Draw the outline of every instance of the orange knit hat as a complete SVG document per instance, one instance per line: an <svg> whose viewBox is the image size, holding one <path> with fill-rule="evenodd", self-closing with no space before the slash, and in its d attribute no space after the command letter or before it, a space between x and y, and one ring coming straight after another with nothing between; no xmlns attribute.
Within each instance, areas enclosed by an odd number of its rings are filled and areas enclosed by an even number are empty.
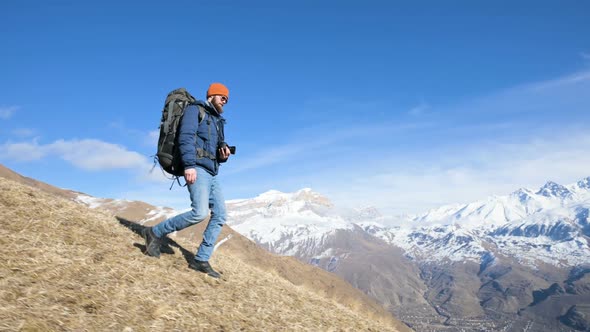
<svg viewBox="0 0 590 332"><path fill-rule="evenodd" d="M228 88L224 85L220 83L212 83L209 88L207 92L207 98L214 95L221 95L225 96L229 99L229 92Z"/></svg>

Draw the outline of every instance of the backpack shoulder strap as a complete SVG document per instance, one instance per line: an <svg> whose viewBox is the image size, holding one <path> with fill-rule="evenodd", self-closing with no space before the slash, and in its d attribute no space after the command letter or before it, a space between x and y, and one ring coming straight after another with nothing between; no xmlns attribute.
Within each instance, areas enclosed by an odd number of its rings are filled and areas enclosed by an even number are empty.
<svg viewBox="0 0 590 332"><path fill-rule="evenodd" d="M207 113L206 110L201 105L197 105L199 110L198 118L198 122L200 125L205 118Z"/></svg>

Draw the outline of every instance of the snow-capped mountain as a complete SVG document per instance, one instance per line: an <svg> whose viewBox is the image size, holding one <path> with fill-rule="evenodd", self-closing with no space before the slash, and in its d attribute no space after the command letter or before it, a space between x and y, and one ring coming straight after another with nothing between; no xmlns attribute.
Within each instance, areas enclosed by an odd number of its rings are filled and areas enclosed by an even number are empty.
<svg viewBox="0 0 590 332"><path fill-rule="evenodd" d="M563 186L553 182L548 182L536 192L522 188L506 196L494 196L484 200L462 205L454 205L435 209L413 219L411 229L387 231L399 234L391 240L391 236L384 236L387 230L378 234L384 239L405 249L409 255L423 260L436 261L446 258L453 261L472 260L477 262L491 254L501 254L517 258L521 263L533 265L540 261L548 264L562 266L573 266L590 261L590 252L587 214L590 207L590 190L587 178L575 184Z"/></svg>
<svg viewBox="0 0 590 332"><path fill-rule="evenodd" d="M252 199L228 201L228 225L274 253L293 256L337 274L387 307L418 331L432 323L448 327L448 331L473 330L507 330L570 331L570 324L556 312L573 312L572 303L587 303L590 299L590 178L566 186L550 181L537 190L522 188L503 196L493 196L475 202L442 206L414 216L383 216L375 207L342 210L336 207L325 197L308 189L289 194L271 191Z"/></svg>
<svg viewBox="0 0 590 332"><path fill-rule="evenodd" d="M550 181L536 191L524 188L504 196L493 196L486 199L465 204L454 204L433 209L414 217L407 217L401 227L387 227L381 223L385 218L373 207L350 211L339 211L327 198L307 188L291 194L274 191L267 192L253 199L228 201L229 223L237 231L276 252L284 255L319 254L326 250L322 246L325 238L337 230L352 230L357 226L370 234L404 250L409 257L421 261L458 261L469 260L480 262L483 258L498 255L517 257L523 263L533 265L540 261L548 264L571 266L590 261L590 248L588 242L590 234L587 217L590 206L590 177L567 186Z"/></svg>
<svg viewBox="0 0 590 332"><path fill-rule="evenodd" d="M547 197L562 198L562 199L571 198L572 192L564 186L551 181L549 181L535 194L545 196Z"/></svg>
<svg viewBox="0 0 590 332"><path fill-rule="evenodd" d="M332 203L326 198L308 188L290 194L273 191L266 192L252 199L232 200L226 202L229 213L228 224L237 231L274 252L292 256L312 253L322 246L324 239L335 231L341 229L352 229L354 225L335 213Z"/></svg>

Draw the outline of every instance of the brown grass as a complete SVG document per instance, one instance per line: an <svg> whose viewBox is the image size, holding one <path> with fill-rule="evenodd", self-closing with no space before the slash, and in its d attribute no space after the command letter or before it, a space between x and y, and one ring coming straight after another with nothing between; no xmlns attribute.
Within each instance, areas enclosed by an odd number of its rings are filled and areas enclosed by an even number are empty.
<svg viewBox="0 0 590 332"><path fill-rule="evenodd" d="M287 330L332 331L396 331L392 326L374 322L352 310L301 287L296 286L274 273L265 271L246 263L237 256L221 251L213 256L212 265L224 273L221 281L187 269L186 254L195 250L197 243L186 243L178 237L178 247L172 246L174 255L163 255L160 260L144 256L140 249L143 240L106 212L90 210L70 201L6 179L0 178L0 322L0 331L143 331L166 330L193 331L279 331Z"/></svg>

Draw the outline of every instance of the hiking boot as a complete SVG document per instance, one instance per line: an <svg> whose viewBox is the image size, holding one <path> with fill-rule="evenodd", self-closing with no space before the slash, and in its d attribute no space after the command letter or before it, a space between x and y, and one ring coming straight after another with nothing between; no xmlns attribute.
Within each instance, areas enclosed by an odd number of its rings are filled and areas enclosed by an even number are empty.
<svg viewBox="0 0 590 332"><path fill-rule="evenodd" d="M146 248L145 253L146 255L158 258L160 257L160 247L162 242L160 237L159 239L153 232L153 231L152 227L147 227L142 230L143 239L144 238L146 242Z"/></svg>
<svg viewBox="0 0 590 332"><path fill-rule="evenodd" d="M208 261L204 261L194 260L190 263L189 264L189 268L197 271L205 273L210 276L214 278L220 278L220 274L214 270L213 270Z"/></svg>

